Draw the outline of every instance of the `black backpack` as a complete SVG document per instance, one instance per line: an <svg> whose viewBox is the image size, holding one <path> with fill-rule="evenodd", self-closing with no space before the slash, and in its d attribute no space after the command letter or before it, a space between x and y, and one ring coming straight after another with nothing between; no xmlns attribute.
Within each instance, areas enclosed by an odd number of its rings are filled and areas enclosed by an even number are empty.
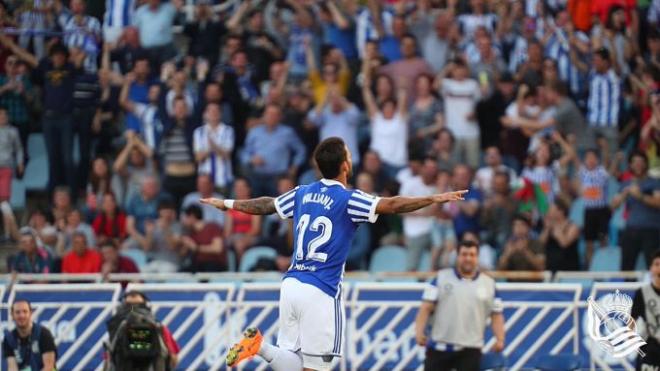
<svg viewBox="0 0 660 371"><path fill-rule="evenodd" d="M109 354L110 366L107 370L136 371L164 371L169 369L169 353L164 343L162 335L162 328L153 315L148 307L142 306L122 305L116 315L107 322L110 342L106 346Z"/></svg>

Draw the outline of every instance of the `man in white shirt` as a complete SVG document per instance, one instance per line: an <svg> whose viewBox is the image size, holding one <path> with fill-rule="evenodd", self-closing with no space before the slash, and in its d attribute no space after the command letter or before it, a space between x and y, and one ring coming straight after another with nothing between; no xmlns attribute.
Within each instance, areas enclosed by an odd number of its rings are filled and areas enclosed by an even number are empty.
<svg viewBox="0 0 660 371"><path fill-rule="evenodd" d="M491 194L492 190L492 179L495 173L499 171L503 171L508 173L510 178L510 183L515 183L516 179L516 175L515 171L503 164L501 154L497 146L492 146L487 148L486 147L484 159L486 166L479 168L475 174L474 185L482 191L487 196Z"/></svg>
<svg viewBox="0 0 660 371"><path fill-rule="evenodd" d="M431 231L434 219L434 210L432 206L404 215L403 218L403 228L405 237L405 241L408 252L407 257L407 271L417 271L419 267L422 255L425 250L430 250L432 244L431 237ZM431 158L425 159L419 175L410 178L403 182L400 191L400 196L428 196L436 193L436 180L438 172L438 168L437 161Z"/></svg>
<svg viewBox="0 0 660 371"><path fill-rule="evenodd" d="M234 131L232 127L225 124L221 121L222 115L220 106L216 103L208 103L204 114L205 124L195 129L193 136L193 148L196 161L198 165L198 173L202 174L206 174L210 176L216 188L220 189L224 193L227 191L233 179L233 174L231 162L231 156L234 148L235 138Z"/></svg>
<svg viewBox="0 0 660 371"><path fill-rule="evenodd" d="M469 78L469 68L463 60L457 59L446 68L441 75L439 90L444 100L444 108L447 125L456 139L455 148L460 162L469 164L473 169L479 166L480 141L480 130L475 117L475 108L477 103L481 98L481 92L480 87L476 80ZM448 79L443 76L451 74Z"/></svg>

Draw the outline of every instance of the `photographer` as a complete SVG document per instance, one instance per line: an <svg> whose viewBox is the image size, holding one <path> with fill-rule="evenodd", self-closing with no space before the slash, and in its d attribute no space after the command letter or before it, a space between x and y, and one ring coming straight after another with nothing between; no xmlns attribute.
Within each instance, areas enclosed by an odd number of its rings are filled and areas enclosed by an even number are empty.
<svg viewBox="0 0 660 371"><path fill-rule="evenodd" d="M17 328L5 334L2 344L2 355L6 358L9 371L30 370L36 371L39 370L48 371L55 370L56 358L57 351L53 336L48 329L32 321L33 308L28 300L18 299L11 306L11 316Z"/></svg>
<svg viewBox="0 0 660 371"><path fill-rule="evenodd" d="M117 309L116 314L106 323L110 341L105 346L107 353L105 359L104 370L108 371L137 370L161 371L174 370L178 361L179 347L168 328L163 324L157 321L151 310L147 296L143 293L138 291L129 291L123 297L122 303Z"/></svg>

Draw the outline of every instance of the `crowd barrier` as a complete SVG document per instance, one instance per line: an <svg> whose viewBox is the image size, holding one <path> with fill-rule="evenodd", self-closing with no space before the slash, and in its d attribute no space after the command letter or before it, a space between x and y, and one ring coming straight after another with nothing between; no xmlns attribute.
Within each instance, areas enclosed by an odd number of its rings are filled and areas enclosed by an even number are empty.
<svg viewBox="0 0 660 371"><path fill-rule="evenodd" d="M253 325L260 327L267 341L275 342L277 331L279 276L267 274L256 275L260 282L237 282L241 275L208 275L205 283L181 281L177 283L129 283L126 289L137 288L147 293L156 316L168 326L181 346L179 370L224 370L224 354L228 346L239 338L243 328ZM588 287L581 283L498 283L498 289L504 301L506 325L506 347L504 351L510 370L533 369L537 357L548 354L572 353L580 355L584 368L615 369L632 369L634 358L619 360L609 358L598 346L594 347L585 332L586 299L590 294L598 297L618 289L631 295L641 283L597 282ZM418 282L347 282L344 288L347 321L345 341L345 356L337 366L337 370L420 370L425 350L415 345L413 324L424 286ZM0 327L4 331L12 326L8 318L8 305L17 298L26 298L33 302L35 320L52 330L58 346L58 370L100 370L102 366L103 341L107 339L105 321L111 316L123 290L120 283L19 283L6 288L0 286ZM267 370L267 364L256 360L243 365L242 370ZM488 351L494 343L491 331L487 329L484 351ZM20 276L21 280L40 281L44 276ZM71 276L52 276L61 280L73 281ZM91 282L96 275L76 277ZM112 279L127 279L120 275Z"/></svg>

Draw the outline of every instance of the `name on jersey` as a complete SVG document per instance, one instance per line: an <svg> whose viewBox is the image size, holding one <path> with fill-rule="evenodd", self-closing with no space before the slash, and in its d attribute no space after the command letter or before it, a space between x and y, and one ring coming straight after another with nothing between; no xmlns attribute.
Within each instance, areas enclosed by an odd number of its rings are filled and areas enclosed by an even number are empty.
<svg viewBox="0 0 660 371"><path fill-rule="evenodd" d="M302 204L313 203L317 203L323 205L325 210L330 210L331 206L334 202L328 195L317 193L308 193L303 196Z"/></svg>

